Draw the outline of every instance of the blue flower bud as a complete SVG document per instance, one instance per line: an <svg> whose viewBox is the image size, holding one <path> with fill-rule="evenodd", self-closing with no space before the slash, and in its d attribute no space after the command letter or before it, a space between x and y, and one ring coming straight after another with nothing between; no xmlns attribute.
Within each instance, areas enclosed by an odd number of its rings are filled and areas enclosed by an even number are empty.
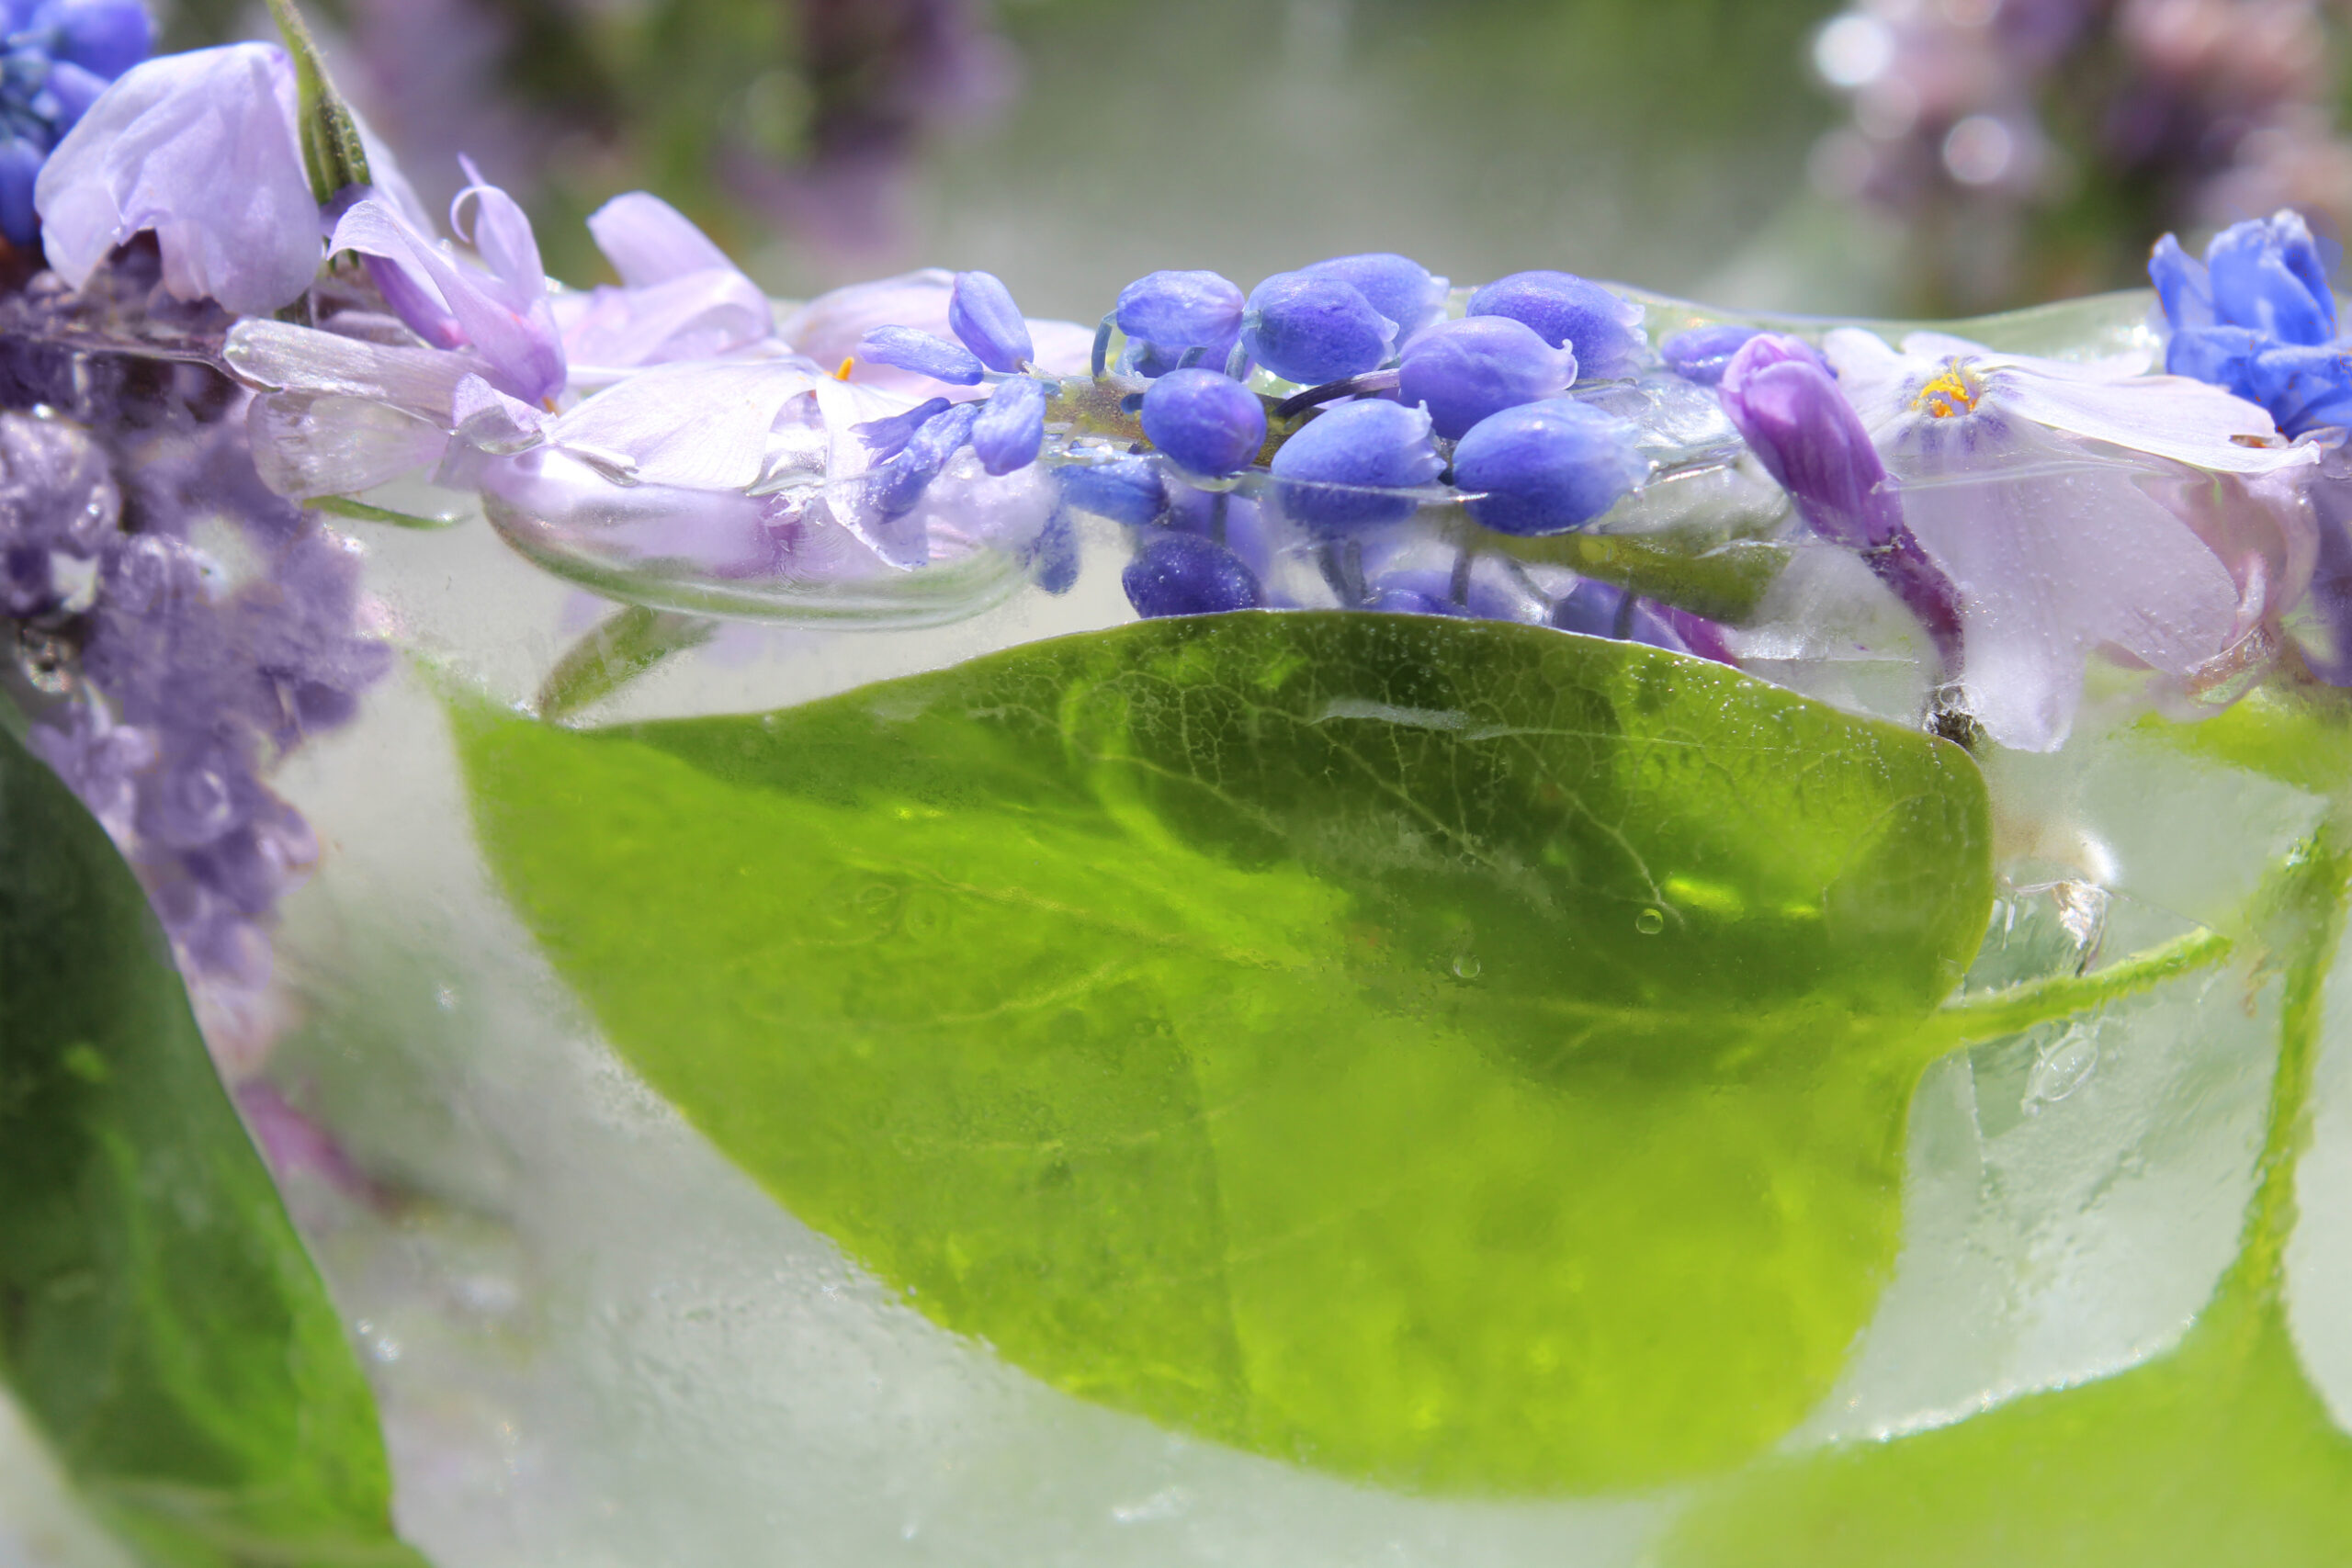
<svg viewBox="0 0 2352 1568"><path fill-rule="evenodd" d="M1046 593L1056 596L1066 594L1076 582L1081 566L1078 531L1066 507L1057 507L1030 547L1028 566L1031 580Z"/></svg>
<svg viewBox="0 0 2352 1568"><path fill-rule="evenodd" d="M20 137L7 136L0 141L0 231L13 245L23 246L32 243L37 225L34 197L35 184L46 157L40 149Z"/></svg>
<svg viewBox="0 0 2352 1568"><path fill-rule="evenodd" d="M52 61L47 73L42 92L36 100L36 106L49 113L56 138L60 140L79 122L88 109L111 84L109 80L68 61Z"/></svg>
<svg viewBox="0 0 2352 1568"><path fill-rule="evenodd" d="M1145 618L1227 612L1255 608L1261 603L1261 588L1255 575L1230 550L1195 535L1160 531L1151 535L1122 573L1123 587L1137 614Z"/></svg>
<svg viewBox="0 0 2352 1568"><path fill-rule="evenodd" d="M2177 331L2217 325L2206 265L2188 255L2172 233L2163 235L2154 247L2148 270L2167 322Z"/></svg>
<svg viewBox="0 0 2352 1568"><path fill-rule="evenodd" d="M1204 477L1224 477L1252 463L1267 437L1267 420L1262 402L1254 392L1217 371L1196 367L1172 371L1158 379L1144 396L1140 418L1146 438L1185 470Z"/></svg>
<svg viewBox="0 0 2352 1568"><path fill-rule="evenodd" d="M1120 330L1133 340L1142 340L1167 351L1199 346L1215 350L1229 346L1239 332L1246 300L1239 287L1215 272L1161 270L1130 283L1118 296L1114 312Z"/></svg>
<svg viewBox="0 0 2352 1568"><path fill-rule="evenodd" d="M948 321L951 330L987 368L1006 373L1017 372L1034 358L1035 350L1027 324L1006 286L991 273L974 271L955 274L948 307Z"/></svg>
<svg viewBox="0 0 2352 1568"><path fill-rule="evenodd" d="M1418 503L1413 497L1373 493L1377 491L1415 488L1431 483L1444 467L1432 444L1430 415L1419 409L1384 400L1365 400L1331 407L1287 440L1275 453L1270 468L1280 481L1275 491L1283 512L1297 521L1328 530L1346 531L1408 517Z"/></svg>
<svg viewBox="0 0 2352 1568"><path fill-rule="evenodd" d="M1196 535L1225 546L1262 579L1274 562L1277 542L1259 502L1232 491L1203 491L1182 485L1172 491L1163 525L1170 530Z"/></svg>
<svg viewBox="0 0 2352 1568"><path fill-rule="evenodd" d="M1152 522L1167 508L1166 489L1157 466L1148 459L1137 457L1102 462L1068 463L1055 470L1067 504L1130 525L1139 526Z"/></svg>
<svg viewBox="0 0 2352 1568"><path fill-rule="evenodd" d="M852 427L853 432L869 450L875 462L878 464L897 456L913 436L930 419L948 410L951 405L946 398L934 397L900 413L858 423Z"/></svg>
<svg viewBox="0 0 2352 1568"><path fill-rule="evenodd" d="M971 442L989 475L1001 476L1035 463L1042 446L1048 394L1045 385L1034 378L1023 377L1001 383L979 411L972 427Z"/></svg>
<svg viewBox="0 0 2352 1568"><path fill-rule="evenodd" d="M978 358L963 346L916 329L892 324L871 329L859 340L857 354L867 360L956 385L976 385L981 380L986 368Z"/></svg>
<svg viewBox="0 0 2352 1568"><path fill-rule="evenodd" d="M1412 259L1391 253L1369 253L1323 260L1301 270L1311 275L1337 279L1354 286L1380 314L1396 323L1399 339L1408 336L1444 312L1449 280L1433 275Z"/></svg>
<svg viewBox="0 0 2352 1568"><path fill-rule="evenodd" d="M2284 209L2268 220L2235 223L2218 235L2208 248L2207 261L2213 308L2222 322L2252 328L2289 344L2319 345L2333 340L2335 331L2335 305L2317 245L2301 216Z"/></svg>
<svg viewBox="0 0 2352 1568"><path fill-rule="evenodd" d="M1660 345L1660 355L1668 368L1686 380L1710 387L1719 385L1732 356L1749 339L1758 334L1759 329L1730 323L1714 323L1688 330L1667 338Z"/></svg>
<svg viewBox="0 0 2352 1568"><path fill-rule="evenodd" d="M876 512L886 518L900 516L913 508L950 457L969 440L980 405L974 403L955 404L924 423L896 456L867 471L867 497Z"/></svg>
<svg viewBox="0 0 2352 1568"><path fill-rule="evenodd" d="M1426 406L1438 436L1457 440L1478 422L1504 409L1555 396L1576 380L1578 361L1571 349L1552 346L1524 323L1503 316L1474 316L1432 326L1405 344L1401 356L1398 392L1401 402Z"/></svg>
<svg viewBox="0 0 2352 1568"><path fill-rule="evenodd" d="M1396 336L1396 323L1374 309L1363 294L1351 284L1302 272L1277 274L1262 281L1250 296L1243 320L1242 345L1252 358L1280 378L1304 385L1320 384L1377 367L1388 355Z"/></svg>
<svg viewBox="0 0 2352 1568"><path fill-rule="evenodd" d="M58 39L51 51L56 59L68 62L101 78L111 80L147 58L153 48L153 24L142 0L51 0L35 15L35 24L56 28Z"/></svg>
<svg viewBox="0 0 2352 1568"><path fill-rule="evenodd" d="M1367 593L1361 606L1364 610L1382 613L1446 616L1463 616L1468 615L1466 608L1422 587L1413 587L1400 581L1384 581Z"/></svg>
<svg viewBox="0 0 2352 1568"><path fill-rule="evenodd" d="M1469 316L1498 315L1521 321L1537 332L1547 344L1573 347L1586 378L1627 376L1639 367L1646 344L1641 333L1642 308L1586 279L1561 271L1523 271L1486 285L1472 294L1467 310Z"/></svg>
<svg viewBox="0 0 2352 1568"><path fill-rule="evenodd" d="M1534 536L1571 531L1608 512L1647 471L1634 446L1639 432L1627 421L1571 399L1554 399L1506 410L1481 422L1461 440L1454 457L1454 481L1467 491L1485 492L1465 502L1470 514L1483 525L1510 535Z"/></svg>

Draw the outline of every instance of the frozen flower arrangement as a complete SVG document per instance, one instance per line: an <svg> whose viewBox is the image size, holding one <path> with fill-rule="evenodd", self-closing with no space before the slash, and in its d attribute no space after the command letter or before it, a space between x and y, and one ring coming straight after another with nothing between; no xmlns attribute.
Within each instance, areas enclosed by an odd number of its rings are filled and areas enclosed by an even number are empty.
<svg viewBox="0 0 2352 1568"><path fill-rule="evenodd" d="M2169 333L2160 373L2144 355L2062 363L1933 333L1771 333L1555 271L1524 271L1466 290L1390 252L1329 258L1243 286L1204 269L1159 269L1127 284L1095 327L1025 317L1006 282L982 270L918 272L779 308L695 223L650 192L616 197L586 226L618 282L583 290L550 279L522 208L469 164L443 231L328 82L299 19L280 0L286 47L254 42L131 63L77 107L29 180L37 243L52 269L6 302L0 592L43 699L38 743L139 865L187 968L231 1015L265 994L271 911L317 853L300 818L265 782L279 757L350 716L391 655L366 631L353 554L322 517L402 521L379 487L422 479L474 497L507 541L548 568L651 610L902 626L971 615L1023 587L1068 592L1090 552L1111 555L1137 616L1313 609L1510 620L1738 664L1761 659L1764 587L1724 562L1780 570L1802 549L1860 565L1838 592L1881 616L1883 652L1925 671L1922 721L1973 742L2045 750L2065 740L2094 664L2147 672L2151 699L2185 715L2222 706L2273 668L2352 681L2352 558L2341 431L2352 388L2316 244L2292 214L2227 231L2199 264L2166 238L2153 265ZM253 566L232 572L214 532L224 516Z"/></svg>

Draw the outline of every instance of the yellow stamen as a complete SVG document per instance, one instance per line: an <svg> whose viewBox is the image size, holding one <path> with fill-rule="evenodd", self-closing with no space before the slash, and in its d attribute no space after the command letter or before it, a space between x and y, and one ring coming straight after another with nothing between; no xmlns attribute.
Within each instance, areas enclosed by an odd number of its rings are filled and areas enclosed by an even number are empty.
<svg viewBox="0 0 2352 1568"><path fill-rule="evenodd" d="M844 357L834 374L837 379L845 382L850 380L855 361L854 355Z"/></svg>
<svg viewBox="0 0 2352 1568"><path fill-rule="evenodd" d="M1949 418L1973 412L1983 393L1982 385L1968 372L1959 359L1947 360L1943 372L1928 382L1915 397L1912 406L1915 411L1924 411L1932 418Z"/></svg>

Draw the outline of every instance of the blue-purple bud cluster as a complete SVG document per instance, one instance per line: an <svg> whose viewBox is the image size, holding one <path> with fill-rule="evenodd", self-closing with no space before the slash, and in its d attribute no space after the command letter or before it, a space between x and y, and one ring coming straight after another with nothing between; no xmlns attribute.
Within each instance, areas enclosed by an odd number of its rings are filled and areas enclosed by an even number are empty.
<svg viewBox="0 0 2352 1568"><path fill-rule="evenodd" d="M2187 254L2171 233L2158 241L2148 268L2172 333L2166 349L2165 369L2218 385L2269 411L2281 431L2291 437L2327 426L2352 425L2352 352L2338 339L2335 306L2318 243L2299 214L2284 209L2268 220L2233 223L2212 240L2201 263Z"/></svg>
<svg viewBox="0 0 2352 1568"><path fill-rule="evenodd" d="M0 231L14 246L28 246L39 232L33 201L34 185L49 154L114 78L148 57L153 48L153 24L143 0L0 0Z"/></svg>
<svg viewBox="0 0 2352 1568"><path fill-rule="evenodd" d="M1521 272L1473 292L1465 316L1449 320L1449 282L1405 255L1374 253L1332 258L1263 278L1250 291L1210 271L1155 271L1124 288L1095 340L1093 373L1142 378L1147 388L1127 400L1167 471L1145 457L1069 464L1057 470L1069 505L1148 530L1125 577L1131 603L1145 616L1283 605L1266 582L1276 536L1288 529L1295 548L1333 552L1327 576L1339 603L1380 610L1548 621L1555 594L1527 583L1453 582L1451 566L1397 563L1398 527L1430 503L1457 501L1474 520L1500 532L1526 535L1580 529L1607 512L1648 476L1638 429L1619 415L1579 400L1579 378L1622 384L1653 367L1640 306L1569 273ZM1257 372L1306 389L1281 401L1251 386ZM1368 557L1388 563L1368 577L1337 563ZM1114 362L1109 353L1114 328L1125 340Z"/></svg>
<svg viewBox="0 0 2352 1568"><path fill-rule="evenodd" d="M20 338L0 370L0 609L17 623L20 668L39 694L29 741L110 831L141 878L187 975L231 996L254 994L268 976L267 926L277 900L305 876L318 849L303 818L263 782L270 767L311 737L350 721L363 692L390 668L390 649L359 629L359 562L339 539L264 485L250 457L243 393L209 367L183 365L156 377L153 365L104 355L49 355ZM227 526L235 549L258 565L239 580L210 552L201 529Z"/></svg>

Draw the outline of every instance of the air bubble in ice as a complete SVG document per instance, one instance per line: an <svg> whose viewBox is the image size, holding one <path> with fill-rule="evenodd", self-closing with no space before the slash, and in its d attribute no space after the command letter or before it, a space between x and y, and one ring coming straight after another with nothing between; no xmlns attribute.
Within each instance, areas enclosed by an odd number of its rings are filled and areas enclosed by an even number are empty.
<svg viewBox="0 0 2352 1568"><path fill-rule="evenodd" d="M2064 1100L2091 1077L2098 1059L2096 1027L2078 1023L2070 1026L2039 1054L2030 1073L2019 1108L2027 1115L2038 1115L2042 1106Z"/></svg>
<svg viewBox="0 0 2352 1568"><path fill-rule="evenodd" d="M1643 909L1634 921L1636 931L1648 936L1657 934L1664 929L1665 919L1663 913L1655 908Z"/></svg>

